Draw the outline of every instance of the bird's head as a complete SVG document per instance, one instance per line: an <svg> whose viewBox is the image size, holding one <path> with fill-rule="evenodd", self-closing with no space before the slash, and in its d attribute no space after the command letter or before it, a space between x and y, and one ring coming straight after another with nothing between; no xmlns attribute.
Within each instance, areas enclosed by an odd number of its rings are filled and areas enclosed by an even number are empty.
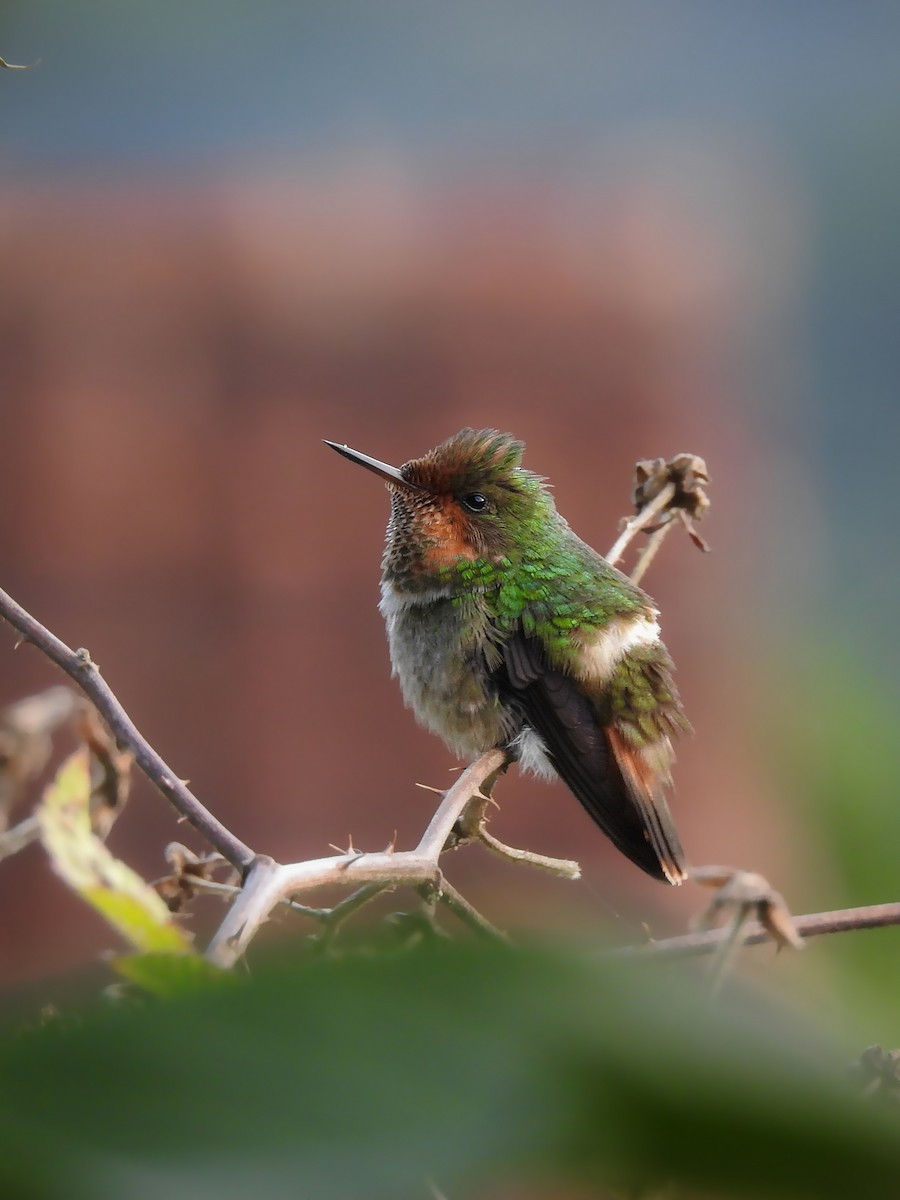
<svg viewBox="0 0 900 1200"><path fill-rule="evenodd" d="M496 569L515 554L553 510L552 501L540 478L520 467L525 444L502 432L465 428L423 456L395 468L342 445L327 442L334 450L383 478L391 493L392 507L384 562L385 578L400 588L418 589L435 587L466 576L466 564L483 564L486 570Z"/></svg>

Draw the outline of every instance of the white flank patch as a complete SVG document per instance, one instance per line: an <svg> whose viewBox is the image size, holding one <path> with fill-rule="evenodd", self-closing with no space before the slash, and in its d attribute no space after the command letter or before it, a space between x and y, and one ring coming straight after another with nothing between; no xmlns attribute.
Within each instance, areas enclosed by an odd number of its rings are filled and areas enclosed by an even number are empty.
<svg viewBox="0 0 900 1200"><path fill-rule="evenodd" d="M636 616L621 616L616 618L607 626L596 633L593 642L585 644L577 675L584 680L599 683L607 681L613 674L616 666L628 651L640 647L652 645L659 641L660 633L656 610L648 609Z"/></svg>
<svg viewBox="0 0 900 1200"><path fill-rule="evenodd" d="M392 618L412 607L423 605L448 597L451 593L449 586L413 592L399 592L389 583L383 583L381 597L378 607L386 621L390 622Z"/></svg>
<svg viewBox="0 0 900 1200"><path fill-rule="evenodd" d="M510 744L510 748L515 751L520 770L530 772L544 779L552 779L556 773L546 754L546 747L542 738L531 727L525 726L513 740Z"/></svg>

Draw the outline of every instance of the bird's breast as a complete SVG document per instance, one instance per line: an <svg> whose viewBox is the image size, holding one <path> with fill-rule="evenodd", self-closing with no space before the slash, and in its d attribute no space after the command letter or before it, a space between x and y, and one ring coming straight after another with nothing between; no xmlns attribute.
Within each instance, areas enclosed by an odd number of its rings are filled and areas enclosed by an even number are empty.
<svg viewBox="0 0 900 1200"><path fill-rule="evenodd" d="M504 741L510 732L511 715L500 701L487 671L486 651L490 641L490 621L484 605L477 595L452 596L447 589L426 593L403 593L385 581L379 607L385 619L393 673L398 677L405 702L413 711L420 724L441 736L454 752L463 757L476 755Z"/></svg>

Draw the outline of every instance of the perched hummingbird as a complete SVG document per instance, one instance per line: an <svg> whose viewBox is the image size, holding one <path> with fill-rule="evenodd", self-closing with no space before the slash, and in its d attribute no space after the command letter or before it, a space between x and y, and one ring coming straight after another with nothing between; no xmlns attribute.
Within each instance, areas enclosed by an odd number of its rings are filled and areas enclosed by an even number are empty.
<svg viewBox="0 0 900 1200"><path fill-rule="evenodd" d="M677 884L685 879L685 860L664 793L671 786L672 736L690 730L672 678L673 663L660 639L658 613L649 597L577 536L557 511L544 479L521 467L524 444L506 433L465 428L424 456L395 468L343 445L327 442L337 452L380 476L388 484L392 506L383 561L380 610L385 618L393 671L419 723L440 735L455 754L472 759L492 747L506 747L522 767L546 776L559 775L612 842L632 861L655 878Z"/></svg>

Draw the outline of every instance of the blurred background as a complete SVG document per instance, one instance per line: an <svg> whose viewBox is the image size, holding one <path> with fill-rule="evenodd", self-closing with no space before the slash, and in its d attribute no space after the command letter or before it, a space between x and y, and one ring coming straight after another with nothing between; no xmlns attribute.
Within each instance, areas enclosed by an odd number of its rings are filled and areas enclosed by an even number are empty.
<svg viewBox="0 0 900 1200"><path fill-rule="evenodd" d="M283 860L324 855L330 842L373 848L414 841L435 804L414 782L445 787L451 762L441 743L415 726L390 675L376 592L387 499L377 482L322 448L326 436L398 464L466 425L507 428L527 442L526 465L551 478L560 510L597 549L608 548L629 505L633 461L687 451L705 456L713 478L708 557L673 533L648 576L697 735L681 747L674 807L690 859L762 870L798 912L895 899L900 888L896 495L900 297L900 8L896 4L580 3L288 3L5 0L0 55L33 71L0 71L0 354L2 586L72 645L86 645L142 731L221 819L248 843ZM475 847L449 860L450 878L500 925L613 941L678 931L706 899L691 887L674 894L644 878L606 843L567 791L510 775L492 829L507 842L582 860L586 879L574 885L490 862ZM111 935L75 903L33 847L0 869L0 973L8 985L95 962ZM839 937L774 972L784 986L810 986L834 1015L879 1012L870 1040L897 1044L889 993L900 981L897 931ZM166 842L200 843L142 781L110 844L150 879L163 873ZM55 670L8 634L0 648L0 704L57 682Z"/></svg>

